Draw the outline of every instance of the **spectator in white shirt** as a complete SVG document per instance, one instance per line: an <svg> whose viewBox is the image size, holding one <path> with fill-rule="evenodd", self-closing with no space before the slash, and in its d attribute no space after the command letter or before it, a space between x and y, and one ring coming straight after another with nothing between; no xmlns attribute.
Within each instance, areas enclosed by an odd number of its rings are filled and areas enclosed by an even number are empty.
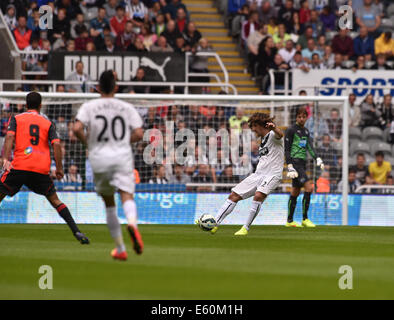
<svg viewBox="0 0 394 320"><path fill-rule="evenodd" d="M267 36L267 25L261 25L259 29L254 32L249 34L247 41L248 53L249 68L252 75L253 76L255 76L255 66L258 61L258 53L259 45L263 39Z"/></svg>
<svg viewBox="0 0 394 320"><path fill-rule="evenodd" d="M285 47L279 50L279 55L281 55L283 59L286 63L289 63L293 58L296 52L295 47L294 49L294 44L292 40L287 40L286 43Z"/></svg>
<svg viewBox="0 0 394 320"><path fill-rule="evenodd" d="M316 53L315 52L312 56L311 64L309 66L310 69L326 69L323 63L322 64L319 55Z"/></svg>
<svg viewBox="0 0 394 320"><path fill-rule="evenodd" d="M71 185L66 185L63 190L81 190L82 188L82 178L80 174L78 172L78 168L76 164L72 163L69 167L68 169L68 173L64 175L63 180L62 178L61 182Z"/></svg>
<svg viewBox="0 0 394 320"><path fill-rule="evenodd" d="M10 4L7 6L6 13L4 16L5 21L12 32L17 26L16 11L16 10L14 5L12 4Z"/></svg>
<svg viewBox="0 0 394 320"><path fill-rule="evenodd" d="M308 65L303 59L301 52L297 51L292 59L289 64L292 69L300 69L304 71L305 72L309 72L310 69L309 69Z"/></svg>

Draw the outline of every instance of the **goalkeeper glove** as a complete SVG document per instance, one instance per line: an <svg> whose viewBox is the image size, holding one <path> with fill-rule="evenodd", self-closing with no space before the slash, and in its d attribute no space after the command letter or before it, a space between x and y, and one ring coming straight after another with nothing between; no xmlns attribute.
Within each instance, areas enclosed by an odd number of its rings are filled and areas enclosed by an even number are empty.
<svg viewBox="0 0 394 320"><path fill-rule="evenodd" d="M287 176L289 178L293 179L298 177L298 173L294 168L292 164L289 164L287 168L288 169Z"/></svg>
<svg viewBox="0 0 394 320"><path fill-rule="evenodd" d="M316 160L317 167L318 165L322 171L323 169L324 171L324 165L323 161L319 156Z"/></svg>

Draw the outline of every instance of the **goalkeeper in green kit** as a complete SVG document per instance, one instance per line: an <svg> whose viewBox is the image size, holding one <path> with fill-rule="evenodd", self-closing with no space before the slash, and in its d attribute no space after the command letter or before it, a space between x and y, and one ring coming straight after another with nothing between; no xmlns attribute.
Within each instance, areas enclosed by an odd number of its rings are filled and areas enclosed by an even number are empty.
<svg viewBox="0 0 394 320"><path fill-rule="evenodd" d="M310 203L311 194L313 191L313 181L309 179L306 173L306 164L307 150L316 162L317 166L324 170L324 165L322 159L317 157L312 145L309 132L304 126L306 122L308 114L305 108L303 106L297 110L296 117L296 124L287 129L285 135L285 156L288 170L287 177L292 179L292 187L288 207L288 215L286 227L316 227L308 218L308 211ZM302 187L304 187L304 196L302 202L303 221L301 225L293 220L294 213L299 195Z"/></svg>

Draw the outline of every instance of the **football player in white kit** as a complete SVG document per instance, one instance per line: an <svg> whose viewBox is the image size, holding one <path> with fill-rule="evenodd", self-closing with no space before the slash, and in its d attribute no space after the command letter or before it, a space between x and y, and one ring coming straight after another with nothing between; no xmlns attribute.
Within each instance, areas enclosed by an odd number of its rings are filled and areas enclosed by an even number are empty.
<svg viewBox="0 0 394 320"><path fill-rule="evenodd" d="M233 211L238 201L254 196L247 221L240 230L235 233L236 236L242 236L247 235L250 227L255 218L259 212L262 204L268 195L277 188L282 178L283 167L284 163L284 150L283 133L275 124L269 115L261 113L254 113L248 122L249 126L256 135L261 138L261 143L259 149L259 154L260 158L255 172L234 187L229 197L219 210L215 219L218 225L212 229L210 233L216 233L220 224L224 219L228 215Z"/></svg>
<svg viewBox="0 0 394 320"><path fill-rule="evenodd" d="M137 210L134 198L135 185L133 171L134 167L131 143L141 140L143 136L143 121L134 107L130 104L115 98L116 86L114 73L111 69L100 74L99 89L102 98L92 100L83 104L78 112L73 130L78 138L83 144L88 146L90 164L94 173L94 179L97 193L102 197L105 203L107 223L110 233L116 244L116 248L112 250L111 255L114 259L127 260L127 254L117 213L114 196L115 191L119 191L124 211L128 224L127 229L131 237L136 254L142 254L144 245L137 226ZM88 130L87 136L84 131L86 126Z"/></svg>

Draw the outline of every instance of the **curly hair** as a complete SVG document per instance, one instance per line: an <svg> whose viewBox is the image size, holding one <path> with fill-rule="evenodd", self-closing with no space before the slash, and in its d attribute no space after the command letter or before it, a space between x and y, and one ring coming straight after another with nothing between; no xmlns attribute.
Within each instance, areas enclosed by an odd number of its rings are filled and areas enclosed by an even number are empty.
<svg viewBox="0 0 394 320"><path fill-rule="evenodd" d="M254 125L259 125L263 127L265 127L268 122L272 122L273 121L275 117L270 117L270 115L266 113L265 113L257 112L259 113L255 113L249 118L248 123L249 127L251 127Z"/></svg>

